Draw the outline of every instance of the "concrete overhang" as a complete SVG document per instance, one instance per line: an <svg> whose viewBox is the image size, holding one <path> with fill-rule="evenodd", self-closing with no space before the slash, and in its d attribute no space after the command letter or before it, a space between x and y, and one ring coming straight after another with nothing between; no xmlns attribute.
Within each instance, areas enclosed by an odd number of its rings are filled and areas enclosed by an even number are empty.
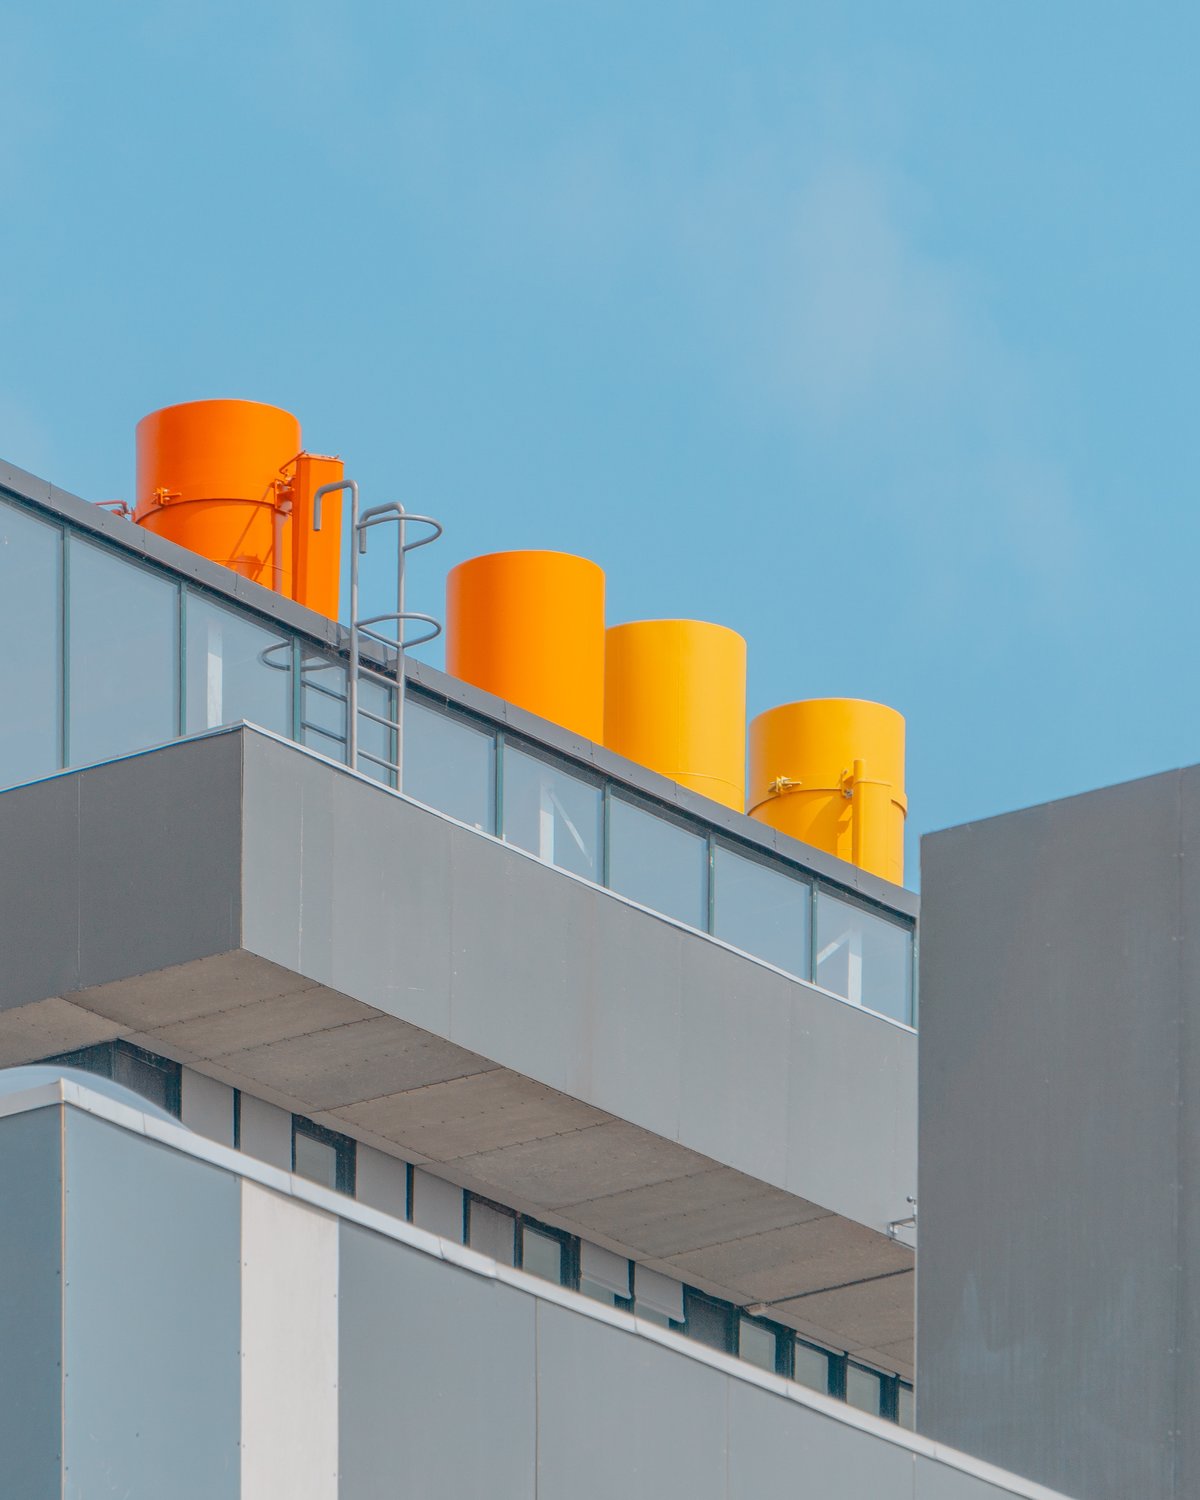
<svg viewBox="0 0 1200 1500"><path fill-rule="evenodd" d="M912 1375L913 1251L886 1233L916 1188L916 1035L397 795L290 743L242 726L0 793L0 1064L23 1062L119 1035L733 1301L761 1306L802 1333Z"/></svg>

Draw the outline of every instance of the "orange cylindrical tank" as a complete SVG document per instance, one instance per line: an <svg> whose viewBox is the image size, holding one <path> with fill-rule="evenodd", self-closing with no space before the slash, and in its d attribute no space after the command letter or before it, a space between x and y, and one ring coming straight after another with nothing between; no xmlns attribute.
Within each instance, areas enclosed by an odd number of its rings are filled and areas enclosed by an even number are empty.
<svg viewBox="0 0 1200 1500"><path fill-rule="evenodd" d="M605 674L605 744L611 749L741 813L745 806L745 757L746 643L740 635L724 626L703 621L667 619L631 622L608 629Z"/></svg>
<svg viewBox="0 0 1200 1500"><path fill-rule="evenodd" d="M907 804L904 788L904 719L897 711L881 704L855 699L819 699L780 705L753 719L749 737L749 815L777 829L898 884L903 881L903 841Z"/></svg>
<svg viewBox="0 0 1200 1500"><path fill-rule="evenodd" d="M136 434L137 453L135 519L149 529L268 587L291 594L291 529L281 504L288 492L282 469L301 452L301 426L293 415L275 406L242 400L207 400L180 404L155 411L139 421Z"/></svg>
<svg viewBox="0 0 1200 1500"><path fill-rule="evenodd" d="M446 594L446 666L450 673L595 742L603 736L605 631L604 618L604 574L598 565L580 557L552 551L512 551L476 557L456 566L448 575Z"/></svg>

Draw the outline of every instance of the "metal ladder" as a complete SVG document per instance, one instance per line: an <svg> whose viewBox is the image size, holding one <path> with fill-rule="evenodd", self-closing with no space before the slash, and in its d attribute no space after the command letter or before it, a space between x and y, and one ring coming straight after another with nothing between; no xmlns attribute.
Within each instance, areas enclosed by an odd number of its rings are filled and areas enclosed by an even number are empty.
<svg viewBox="0 0 1200 1500"><path fill-rule="evenodd" d="M403 790L403 751L405 704L405 652L433 640L442 633L442 623L432 615L405 608L406 554L434 541L443 534L443 525L430 516L409 513L398 501L369 508L360 514L358 483L345 479L320 486L313 495L313 529L321 530L322 499L326 494L349 489L351 500L351 551L349 653L347 692L347 761L352 770L359 770L358 727L359 713L394 734L395 760L370 755L368 759L395 774L397 790ZM377 525L395 522L398 528L396 610L367 617L359 616L359 583L360 557L367 552L367 531ZM368 675L395 689L395 719L390 719L358 706L361 647L363 637L383 647L386 654L395 656L395 676L366 667ZM428 532L411 541L406 538L410 524L429 528ZM405 633L406 622L421 622L427 628L407 637ZM390 623L396 625L396 636L386 635L373 627Z"/></svg>

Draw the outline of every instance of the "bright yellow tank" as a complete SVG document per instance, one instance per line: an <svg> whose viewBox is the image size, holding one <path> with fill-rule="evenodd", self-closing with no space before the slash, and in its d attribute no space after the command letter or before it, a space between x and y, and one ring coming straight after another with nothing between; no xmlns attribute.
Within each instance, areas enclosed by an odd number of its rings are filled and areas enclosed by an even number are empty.
<svg viewBox="0 0 1200 1500"><path fill-rule="evenodd" d="M897 884L903 883L903 841L907 804L904 788L904 718L895 710L880 704L855 699L819 699L780 705L753 719L749 740L749 815L810 845L828 852Z"/></svg>
<svg viewBox="0 0 1200 1500"><path fill-rule="evenodd" d="M721 625L691 620L651 620L622 624L606 631L604 742L608 748L740 813L744 808L745 749L746 643L739 634Z"/></svg>

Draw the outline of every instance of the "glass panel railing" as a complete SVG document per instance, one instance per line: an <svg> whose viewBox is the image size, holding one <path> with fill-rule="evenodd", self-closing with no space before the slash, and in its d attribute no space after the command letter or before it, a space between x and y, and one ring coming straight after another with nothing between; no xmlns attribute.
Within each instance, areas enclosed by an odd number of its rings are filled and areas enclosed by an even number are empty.
<svg viewBox="0 0 1200 1500"><path fill-rule="evenodd" d="M823 888L817 892L815 983L856 1004L908 1024L912 1018L912 930L839 898Z"/></svg>
<svg viewBox="0 0 1200 1500"><path fill-rule="evenodd" d="M464 719L410 701L406 704L403 772L405 792L420 801L485 832L495 831L495 736L475 727Z"/></svg>
<svg viewBox="0 0 1200 1500"><path fill-rule="evenodd" d="M61 763L61 689L62 685L61 580L62 533L16 508L0 502L0 692L0 786L17 784L55 771Z"/></svg>
<svg viewBox="0 0 1200 1500"><path fill-rule="evenodd" d="M82 765L111 758L174 738L179 734L178 631L179 585L106 549L70 536L68 552L69 607L67 749L67 764Z"/></svg>
<svg viewBox="0 0 1200 1500"><path fill-rule="evenodd" d="M602 875L602 789L558 767L506 744L503 753L503 838L557 866L599 883Z"/></svg>
<svg viewBox="0 0 1200 1500"><path fill-rule="evenodd" d="M608 884L616 891L652 909L705 931L707 927L707 838L618 796L611 796L609 810Z"/></svg>
<svg viewBox="0 0 1200 1500"><path fill-rule="evenodd" d="M810 883L782 868L742 855L718 843L714 850L713 935L802 978L810 978L810 919L812 892Z"/></svg>
<svg viewBox="0 0 1200 1500"><path fill-rule="evenodd" d="M223 607L189 590L186 597L185 654L186 695L185 727L189 734L245 719L289 738L292 734L292 640L287 636L267 629L245 615Z"/></svg>
<svg viewBox="0 0 1200 1500"><path fill-rule="evenodd" d="M0 501L0 621L5 647L0 672L0 787L50 773L62 764L85 765L243 718L288 736L344 764L347 751L346 663L335 652L247 608L223 603L171 574L75 531L70 521L50 526L31 509ZM547 748L521 742L490 721L416 691L405 709L404 790L420 801L490 834L499 830L508 842L820 986L863 1008L913 1024L913 922L830 887L788 860L745 845L694 813L670 810ZM395 786L394 686L366 667L360 679L359 771Z"/></svg>

